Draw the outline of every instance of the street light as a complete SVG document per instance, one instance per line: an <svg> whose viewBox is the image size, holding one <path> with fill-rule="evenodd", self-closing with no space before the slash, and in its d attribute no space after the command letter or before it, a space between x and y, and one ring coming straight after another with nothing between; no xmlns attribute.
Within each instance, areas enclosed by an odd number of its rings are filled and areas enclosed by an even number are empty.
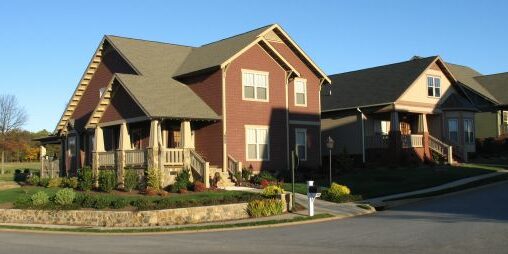
<svg viewBox="0 0 508 254"><path fill-rule="evenodd" d="M329 173L330 187L332 183L332 150L334 147L334 143L335 143L333 139L329 136L326 141L326 145L329 150Z"/></svg>

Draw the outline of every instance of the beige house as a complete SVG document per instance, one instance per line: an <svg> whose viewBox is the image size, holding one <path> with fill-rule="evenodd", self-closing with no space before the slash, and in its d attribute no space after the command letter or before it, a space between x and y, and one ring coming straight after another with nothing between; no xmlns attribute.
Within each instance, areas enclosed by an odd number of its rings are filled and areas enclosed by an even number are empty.
<svg viewBox="0 0 508 254"><path fill-rule="evenodd" d="M475 125L474 116L477 109L468 99L457 85L457 80L439 56L425 58L415 57L408 61L340 74L330 75L333 85L324 90L321 97L322 105L322 139L331 137L336 143L332 154L337 154L345 149L350 154L356 155L364 162L413 161L425 161L437 156L451 163L455 160L467 161L467 153L475 152L475 140L474 133Z"/></svg>

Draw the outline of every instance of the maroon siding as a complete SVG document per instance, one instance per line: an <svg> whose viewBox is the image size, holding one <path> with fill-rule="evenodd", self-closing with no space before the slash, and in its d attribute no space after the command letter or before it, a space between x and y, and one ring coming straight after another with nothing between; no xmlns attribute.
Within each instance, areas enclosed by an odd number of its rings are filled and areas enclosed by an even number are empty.
<svg viewBox="0 0 508 254"><path fill-rule="evenodd" d="M102 60L97 69L80 100L71 118L75 119L75 127L78 131L82 131L89 118L99 101L99 89L108 85L114 73L135 73L132 69L122 58L117 52L106 47Z"/></svg>
<svg viewBox="0 0 508 254"><path fill-rule="evenodd" d="M231 63L227 71L226 91L227 135L227 153L236 159L242 161L245 167L252 167L255 171L264 170L283 170L287 169L286 117L285 90L285 72L260 46L256 45L245 52ZM270 152L270 161L248 161L246 157L246 136L245 125L262 125L269 126ZM247 101L242 99L242 69L269 72L269 102Z"/></svg>
<svg viewBox="0 0 508 254"><path fill-rule="evenodd" d="M193 129L196 128L195 133L195 145L196 151L205 157L212 165L216 165L222 167L223 157L223 148L222 123L221 121L212 124L208 124L197 123L201 126L193 125ZM218 115L222 114L222 70L218 70L213 73L199 76L184 80L194 92L214 110Z"/></svg>
<svg viewBox="0 0 508 254"><path fill-rule="evenodd" d="M136 117L145 116L143 111L131 97L123 87L118 84L115 84L113 95L110 103L107 107L100 121L101 123L119 120L132 118Z"/></svg>

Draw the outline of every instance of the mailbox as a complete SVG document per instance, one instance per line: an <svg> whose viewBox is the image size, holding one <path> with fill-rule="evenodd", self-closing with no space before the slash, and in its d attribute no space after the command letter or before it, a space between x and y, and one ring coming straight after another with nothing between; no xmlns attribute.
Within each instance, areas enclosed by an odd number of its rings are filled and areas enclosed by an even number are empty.
<svg viewBox="0 0 508 254"><path fill-rule="evenodd" d="M321 193L318 192L318 187L316 186L314 186L314 181L307 181L307 186L308 190L307 194L308 200L308 206L309 216L314 216L314 202L316 198L321 196Z"/></svg>

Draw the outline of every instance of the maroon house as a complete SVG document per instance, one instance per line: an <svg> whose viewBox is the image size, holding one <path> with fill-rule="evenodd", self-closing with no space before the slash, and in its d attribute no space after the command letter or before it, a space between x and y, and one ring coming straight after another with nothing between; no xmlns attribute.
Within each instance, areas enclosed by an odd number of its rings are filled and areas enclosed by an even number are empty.
<svg viewBox="0 0 508 254"><path fill-rule="evenodd" d="M183 168L190 168L207 182L209 176L217 173L224 174L245 168L251 168L255 171L266 170L279 171L289 169L290 150L297 150L302 167L317 168L320 164L320 87L330 81L326 75L287 34L280 26L274 24L198 47L193 47L106 35L101 42L68 104L55 131L63 148L61 168L62 174L74 175L80 167L90 166L95 170L116 169L121 183L124 168L161 168L165 185L171 183L177 172Z"/></svg>

